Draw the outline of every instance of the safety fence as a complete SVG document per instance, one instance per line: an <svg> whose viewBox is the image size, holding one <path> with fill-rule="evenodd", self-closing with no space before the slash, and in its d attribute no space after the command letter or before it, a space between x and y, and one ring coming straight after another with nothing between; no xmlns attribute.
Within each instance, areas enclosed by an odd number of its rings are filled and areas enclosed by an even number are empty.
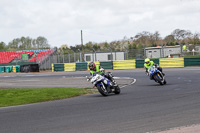
<svg viewBox="0 0 200 133"><path fill-rule="evenodd" d="M184 60L184 66L200 66L200 57L185 57Z"/></svg>
<svg viewBox="0 0 200 133"><path fill-rule="evenodd" d="M178 67L179 67L200 66L200 57L186 57L182 58L165 58L149 59L153 61L161 67L165 68ZM144 59L133 59L135 60L131 60L111 61L105 61L95 62L96 65L99 65L105 69L117 70L124 69L129 69L144 68ZM22 63L17 63L19 64L14 63L12 64L8 64L4 63L0 65L0 73L20 72L39 72L39 65L34 62L30 62L30 64ZM75 63L56 63L52 64L52 70L53 72L60 71L85 71L89 70L88 66L89 62L79 62Z"/></svg>
<svg viewBox="0 0 200 133"><path fill-rule="evenodd" d="M20 65L16 65L14 66L0 66L0 73L4 73L4 72L8 73L13 72L20 72Z"/></svg>
<svg viewBox="0 0 200 133"><path fill-rule="evenodd" d="M184 58L167 58L165 59L161 59L159 60L160 64L160 67L184 67Z"/></svg>
<svg viewBox="0 0 200 133"><path fill-rule="evenodd" d="M15 63L1 63L0 66L0 73L4 73L17 72L24 72L24 66L26 66L26 68L28 71L26 72L30 72L29 71L28 69L32 70L32 67L39 64L36 64L36 62L17 62Z"/></svg>
<svg viewBox="0 0 200 133"><path fill-rule="evenodd" d="M14 65L4 66L0 66L0 73L5 73L16 72L14 73L21 72L39 72L39 65L37 64L27 64L23 65Z"/></svg>
<svg viewBox="0 0 200 133"><path fill-rule="evenodd" d="M114 71L116 69L134 69L135 67L135 60L125 60L121 61L113 61L113 67Z"/></svg>
<svg viewBox="0 0 200 133"><path fill-rule="evenodd" d="M200 66L200 57L186 57L184 58L167 58L151 59L149 60L155 61L153 62L157 64L161 67L166 68L182 67L195 66ZM137 59L135 60L129 60L113 61L109 61L95 62L96 65L100 65L101 66L105 69L111 69L116 70L125 69L129 69L144 68L144 59ZM89 70L88 66L89 62L81 62L77 63L66 63L52 64L52 71L85 71Z"/></svg>

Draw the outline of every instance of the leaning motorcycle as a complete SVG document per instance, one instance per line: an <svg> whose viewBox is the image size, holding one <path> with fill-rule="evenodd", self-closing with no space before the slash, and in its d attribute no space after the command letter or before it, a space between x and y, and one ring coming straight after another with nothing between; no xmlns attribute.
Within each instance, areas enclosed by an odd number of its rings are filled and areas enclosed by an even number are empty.
<svg viewBox="0 0 200 133"><path fill-rule="evenodd" d="M149 74L149 76L151 76L154 80L156 82L160 84L161 85L167 84L166 83L165 76L161 73L163 72L161 72L157 69L158 68L154 66L150 66L148 70Z"/></svg>
<svg viewBox="0 0 200 133"><path fill-rule="evenodd" d="M120 94L121 91L119 86L118 86L116 82L112 77L112 81L107 78L103 75L97 74L98 73L93 73L91 77L87 77L87 81L90 81L94 86L92 87L96 87L101 95L106 96L107 96L111 93ZM109 76L113 77L112 76L112 73L110 72L108 72ZM108 88L110 84L110 91Z"/></svg>

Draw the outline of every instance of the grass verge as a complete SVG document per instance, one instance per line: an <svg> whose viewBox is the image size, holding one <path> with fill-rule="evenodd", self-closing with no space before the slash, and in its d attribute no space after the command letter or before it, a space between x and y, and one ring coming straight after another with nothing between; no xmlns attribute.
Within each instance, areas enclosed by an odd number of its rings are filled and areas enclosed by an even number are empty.
<svg viewBox="0 0 200 133"><path fill-rule="evenodd" d="M86 89L74 88L51 88L27 89L21 89L17 88L15 89L0 89L0 107L12 106L19 105L34 103L49 101L54 100L63 99L77 96L94 93L94 91L89 90L85 88Z"/></svg>

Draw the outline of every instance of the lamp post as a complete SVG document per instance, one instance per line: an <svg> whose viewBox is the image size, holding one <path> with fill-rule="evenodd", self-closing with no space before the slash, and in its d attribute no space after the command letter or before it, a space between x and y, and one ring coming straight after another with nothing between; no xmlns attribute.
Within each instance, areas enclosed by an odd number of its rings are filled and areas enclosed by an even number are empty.
<svg viewBox="0 0 200 133"><path fill-rule="evenodd" d="M94 63L96 60L96 52L94 48L91 49L94 51L95 55Z"/></svg>
<svg viewBox="0 0 200 133"><path fill-rule="evenodd" d="M76 62L76 57L75 52L76 51L72 50L74 54L74 62Z"/></svg>
<svg viewBox="0 0 200 133"><path fill-rule="evenodd" d="M81 50L79 48L78 50L80 53L80 62L82 62Z"/></svg>
<svg viewBox="0 0 200 133"><path fill-rule="evenodd" d="M113 59L112 52L112 48L111 47L107 47L110 49L111 53L111 62Z"/></svg>
<svg viewBox="0 0 200 133"><path fill-rule="evenodd" d="M123 47L126 49L127 57L127 61L128 59L128 50L126 46Z"/></svg>
<svg viewBox="0 0 200 133"><path fill-rule="evenodd" d="M61 52L61 53L63 57L63 64L64 62L64 52Z"/></svg>

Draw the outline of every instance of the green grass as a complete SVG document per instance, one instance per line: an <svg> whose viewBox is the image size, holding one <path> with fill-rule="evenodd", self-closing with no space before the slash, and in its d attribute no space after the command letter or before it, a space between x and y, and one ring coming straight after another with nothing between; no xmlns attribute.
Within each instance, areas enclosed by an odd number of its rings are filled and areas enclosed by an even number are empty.
<svg viewBox="0 0 200 133"><path fill-rule="evenodd" d="M0 107L12 106L19 105L34 103L49 101L54 100L63 99L77 96L94 93L95 92L86 89L74 88L49 88L31 89L21 89L15 88L17 89L0 89Z"/></svg>

